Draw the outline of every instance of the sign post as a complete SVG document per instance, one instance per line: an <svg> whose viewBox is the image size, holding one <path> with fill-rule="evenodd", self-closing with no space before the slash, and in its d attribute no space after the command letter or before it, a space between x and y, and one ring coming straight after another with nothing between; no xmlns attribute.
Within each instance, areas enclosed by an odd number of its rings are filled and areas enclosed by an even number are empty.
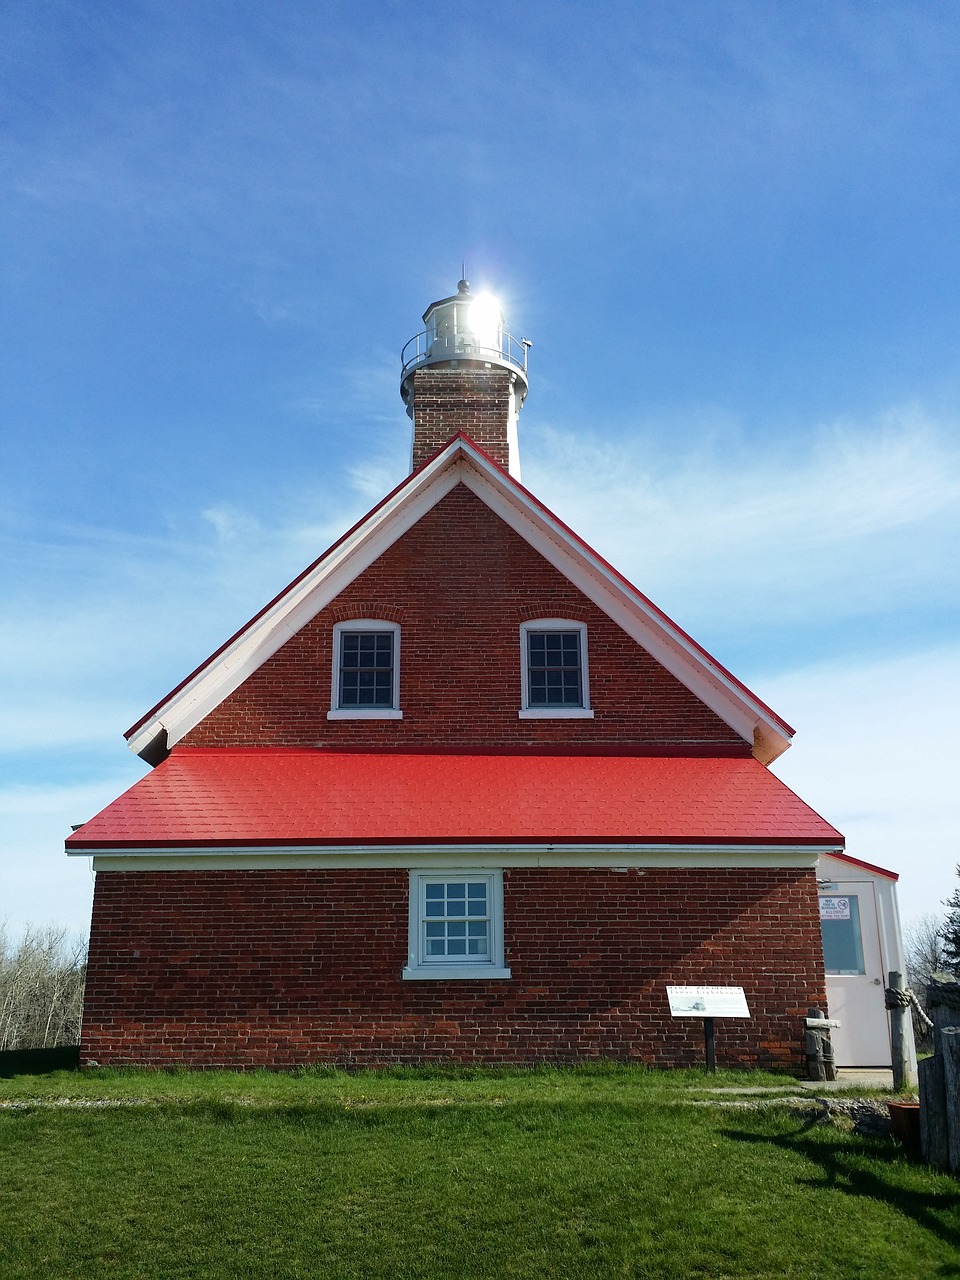
<svg viewBox="0 0 960 1280"><path fill-rule="evenodd" d="M706 1067L708 1072L715 1073L716 1069L714 1033L714 1019L712 1017L703 1019L704 1028Z"/></svg>
<svg viewBox="0 0 960 1280"><path fill-rule="evenodd" d="M684 987L668 985L666 989L671 1015L675 1017L697 1017L703 1020L706 1067L708 1072L713 1074L716 1070L714 1018L746 1018L750 1016L743 987L696 986Z"/></svg>

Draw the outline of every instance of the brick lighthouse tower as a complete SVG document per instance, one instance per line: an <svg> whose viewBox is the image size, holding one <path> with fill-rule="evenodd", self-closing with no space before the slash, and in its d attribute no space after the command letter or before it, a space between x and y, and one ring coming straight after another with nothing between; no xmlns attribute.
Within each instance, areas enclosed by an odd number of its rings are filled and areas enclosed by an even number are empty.
<svg viewBox="0 0 960 1280"><path fill-rule="evenodd" d="M418 467L461 430L515 478L521 479L516 421L527 393L527 353L531 344L526 338L519 341L506 332L499 304L489 293L472 294L468 281L460 279L457 294L431 303L423 315L425 329L407 343L402 354L401 394L413 423L412 468Z"/></svg>

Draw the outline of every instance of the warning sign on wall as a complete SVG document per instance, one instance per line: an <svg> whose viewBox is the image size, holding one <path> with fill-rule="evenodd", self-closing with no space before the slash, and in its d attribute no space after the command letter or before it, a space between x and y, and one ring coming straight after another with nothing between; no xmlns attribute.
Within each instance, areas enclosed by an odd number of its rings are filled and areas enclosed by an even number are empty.
<svg viewBox="0 0 960 1280"><path fill-rule="evenodd" d="M831 897L821 896L820 901L820 920L849 920L851 916L850 900L846 897Z"/></svg>

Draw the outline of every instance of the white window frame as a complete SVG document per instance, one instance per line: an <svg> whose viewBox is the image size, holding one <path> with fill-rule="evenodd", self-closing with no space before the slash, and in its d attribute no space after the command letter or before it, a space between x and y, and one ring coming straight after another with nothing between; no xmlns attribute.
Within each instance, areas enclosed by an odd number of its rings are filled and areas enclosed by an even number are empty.
<svg viewBox="0 0 960 1280"><path fill-rule="evenodd" d="M327 718L333 720L401 719L403 714L400 708L400 626L396 623L373 619L357 619L336 623L333 629L333 646L331 700ZM358 632L391 632L393 636L392 707L339 707L340 694L341 640L343 634Z"/></svg>
<svg viewBox="0 0 960 1280"><path fill-rule="evenodd" d="M512 972L504 963L503 928L503 870L467 868L435 868L410 870L409 886L408 962L400 975L405 980L509 979ZM465 957L462 962L447 957L433 961L425 955L422 928L425 918L425 886L430 883L462 881L486 881L488 910L490 923L489 954L487 960L479 961L474 957Z"/></svg>
<svg viewBox="0 0 960 1280"><path fill-rule="evenodd" d="M587 628L584 623L560 618L544 618L521 623L520 630L521 705L518 718L529 719L549 719L594 718L594 712L590 705L588 658L587 647ZM530 705L529 672L529 633L544 631L579 631L582 701L582 706L544 707Z"/></svg>

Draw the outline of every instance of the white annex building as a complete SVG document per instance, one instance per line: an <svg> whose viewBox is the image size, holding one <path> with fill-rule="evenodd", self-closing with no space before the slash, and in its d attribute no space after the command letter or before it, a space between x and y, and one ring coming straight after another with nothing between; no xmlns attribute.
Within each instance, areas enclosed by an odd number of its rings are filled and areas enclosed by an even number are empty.
<svg viewBox="0 0 960 1280"><path fill-rule="evenodd" d="M891 1063L890 1019L885 1007L885 991L890 971L905 972L896 889L898 875L845 854L833 853L820 856L818 875L829 1016L841 1023L831 1034L838 1067L889 1067Z"/></svg>

